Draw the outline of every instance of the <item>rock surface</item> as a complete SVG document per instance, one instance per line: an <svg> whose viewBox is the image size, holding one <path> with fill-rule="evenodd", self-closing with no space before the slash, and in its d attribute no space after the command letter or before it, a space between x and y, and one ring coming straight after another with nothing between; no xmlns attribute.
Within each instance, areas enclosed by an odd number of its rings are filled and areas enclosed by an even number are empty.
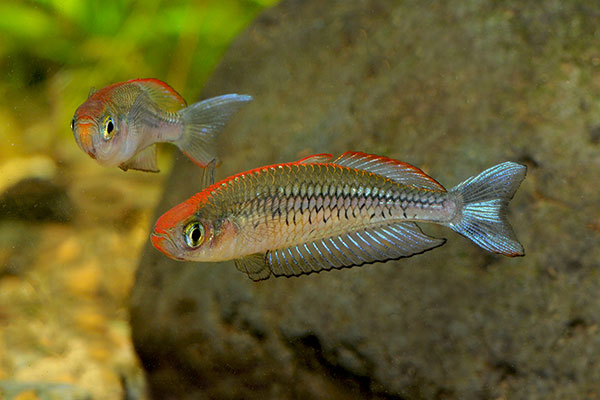
<svg viewBox="0 0 600 400"><path fill-rule="evenodd" d="M168 259L147 244L143 254L131 300L132 335L155 398L333 399L372 398L399 399L600 398L600 205L600 144L600 53L598 45L600 5L584 1L533 3L453 0L444 2L287 0L262 15L231 47L203 93L205 97L231 92L252 94L255 98L223 135L222 159L217 178L265 164L289 161L317 152L341 153L351 149L389 156L418 166L449 187L499 161L515 160L529 165L529 174L511 204L509 217L528 255L514 260L488 254L458 235L442 228L424 226L429 233L450 239L444 247L409 259L290 279L278 278L255 284L230 263L214 264L180 263ZM182 158L175 165L156 216L199 190L199 170Z"/></svg>

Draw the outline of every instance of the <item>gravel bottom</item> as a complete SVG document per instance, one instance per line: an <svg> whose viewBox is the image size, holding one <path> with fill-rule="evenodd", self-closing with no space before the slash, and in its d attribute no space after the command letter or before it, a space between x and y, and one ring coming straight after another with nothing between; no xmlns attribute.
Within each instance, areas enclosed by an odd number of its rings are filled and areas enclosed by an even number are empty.
<svg viewBox="0 0 600 400"><path fill-rule="evenodd" d="M128 300L140 251L148 238L153 209L159 197L165 174L148 174L134 171L124 172L100 167L90 160L82 157L77 163L46 177L63 185L74 209L71 222L41 222L6 219L0 220L0 398L15 399L146 399L143 374L131 343L128 310ZM5 174L0 177L5 187L14 183L17 177ZM24 157L22 168L12 168L19 171L28 169L28 159Z"/></svg>

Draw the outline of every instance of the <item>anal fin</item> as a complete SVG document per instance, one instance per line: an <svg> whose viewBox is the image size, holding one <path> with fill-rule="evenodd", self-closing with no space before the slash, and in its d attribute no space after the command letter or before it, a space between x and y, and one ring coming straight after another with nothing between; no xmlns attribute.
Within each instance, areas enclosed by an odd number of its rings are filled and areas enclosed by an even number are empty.
<svg viewBox="0 0 600 400"><path fill-rule="evenodd" d="M151 145L134 155L131 159L126 162L119 165L122 170L127 171L128 169L132 169L144 171L149 172L159 172L157 165L156 145Z"/></svg>
<svg viewBox="0 0 600 400"><path fill-rule="evenodd" d="M380 261L384 261L406 257L421 253L439 246L445 243L445 239L434 238L424 234L414 222L403 222L368 228L290 247L267 252L266 257L266 263L274 276L297 276L325 270L356 266Z"/></svg>

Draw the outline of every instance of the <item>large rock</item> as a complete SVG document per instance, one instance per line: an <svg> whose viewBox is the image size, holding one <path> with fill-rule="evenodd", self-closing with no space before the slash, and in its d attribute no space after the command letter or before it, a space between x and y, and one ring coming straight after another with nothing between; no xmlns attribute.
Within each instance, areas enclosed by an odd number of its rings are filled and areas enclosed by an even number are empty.
<svg viewBox="0 0 600 400"><path fill-rule="evenodd" d="M597 186L600 181L600 53L598 49L600 3L586 1L542 2L458 0L434 2L382 0L356 1L289 0L264 13L231 47L203 93L203 98L228 92L249 93L255 97L223 135L222 159L217 178L264 164L291 161L315 152L339 153L352 149L388 156L418 165L448 187L493 164L512 159L529 165L528 176L511 204L509 217L528 255L513 259L491 255L448 229L426 226L427 232L450 239L442 248L408 259L289 279L281 278L255 283L236 270L232 262L216 264L180 263L168 259L148 244L144 250L132 296L133 338L156 398L325 399L392 398L412 399L583 398L597 399L600 395L600 193ZM175 165L156 216L199 190L199 169L182 158Z"/></svg>

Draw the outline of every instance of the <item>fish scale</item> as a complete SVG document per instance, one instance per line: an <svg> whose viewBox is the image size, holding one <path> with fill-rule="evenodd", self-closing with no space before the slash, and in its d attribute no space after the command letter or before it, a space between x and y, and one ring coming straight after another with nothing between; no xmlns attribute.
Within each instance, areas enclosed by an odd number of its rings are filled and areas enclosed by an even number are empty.
<svg viewBox="0 0 600 400"><path fill-rule="evenodd" d="M238 175L207 190L212 210L206 209L217 219L229 219L239 231L237 250L260 252L273 248L285 247L304 242L337 235L350 229L359 229L397 220L412 221L418 220L441 221L450 220L452 207L444 209L443 201L448 199L448 194L397 183L382 176L355 169L327 164L290 164L259 169Z"/></svg>
<svg viewBox="0 0 600 400"><path fill-rule="evenodd" d="M526 167L508 161L490 168L447 191L443 186L414 166L388 158L356 152L347 152L331 162L331 155L319 154L294 162L267 166L238 174L211 185L186 201L172 208L157 220L152 236L153 245L169 257L179 260L200 261L217 261L234 260L236 267L254 280L266 279L272 276L295 276L411 256L430 250L443 244L445 240L425 235L414 222L426 222L444 225L467 237L486 250L509 256L524 255L523 251L506 218L506 207L525 176ZM210 172L204 176L215 176Z"/></svg>
<svg viewBox="0 0 600 400"><path fill-rule="evenodd" d="M232 94L220 96L186 106L185 100L172 88L164 82L154 79L135 79L124 82L115 83L97 91L92 89L86 101L78 107L71 122L74 138L81 149L101 164L107 166L119 166L122 170L134 169L152 172L158 172L156 153L156 144L163 142L171 143L177 146L194 162L203 167L216 157L216 138L236 112L246 103L251 100L252 96Z"/></svg>

